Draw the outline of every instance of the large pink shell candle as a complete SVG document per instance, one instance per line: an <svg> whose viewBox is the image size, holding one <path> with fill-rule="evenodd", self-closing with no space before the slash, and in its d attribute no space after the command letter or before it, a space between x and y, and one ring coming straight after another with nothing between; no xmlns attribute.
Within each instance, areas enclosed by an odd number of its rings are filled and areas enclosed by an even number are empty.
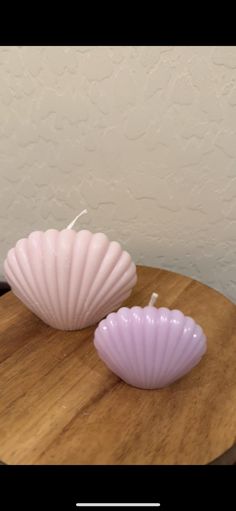
<svg viewBox="0 0 236 511"><path fill-rule="evenodd" d="M164 307L158 308L153 306L157 295L153 294L149 305L143 308L137 306L130 308L122 307L118 312L109 314L107 318L102 320L95 331L94 344L100 357L110 370L127 383L138 388L149 389L161 388L171 384L189 372L193 367L197 365L206 351L206 337L201 327L190 317L186 316L179 310L170 310Z"/></svg>
<svg viewBox="0 0 236 511"><path fill-rule="evenodd" d="M87 230L76 231L72 229L74 221L66 228L61 231L50 229L45 232L37 231L31 233L27 238L19 240L14 248L9 251L4 262L5 275L15 295L34 313L47 324L55 328L65 330L78 330L95 324L112 311L117 309L130 294L137 280L136 267L129 254L123 250L118 242L109 240L105 234L101 233L94 234Z"/></svg>

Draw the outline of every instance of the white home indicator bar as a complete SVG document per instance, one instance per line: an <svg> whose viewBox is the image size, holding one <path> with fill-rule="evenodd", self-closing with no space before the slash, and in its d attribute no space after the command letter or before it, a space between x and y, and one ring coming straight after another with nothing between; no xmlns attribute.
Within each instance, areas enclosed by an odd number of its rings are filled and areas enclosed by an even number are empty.
<svg viewBox="0 0 236 511"><path fill-rule="evenodd" d="M160 507L160 503L76 503L76 506L79 507Z"/></svg>

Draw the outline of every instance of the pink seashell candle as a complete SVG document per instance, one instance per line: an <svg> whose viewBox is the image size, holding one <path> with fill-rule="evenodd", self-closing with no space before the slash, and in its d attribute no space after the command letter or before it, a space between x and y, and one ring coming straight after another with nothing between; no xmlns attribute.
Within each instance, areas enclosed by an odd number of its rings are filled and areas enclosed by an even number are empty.
<svg viewBox="0 0 236 511"><path fill-rule="evenodd" d="M158 295L154 292L148 306L142 308L137 306L130 308L122 307L118 312L109 314L107 318L102 320L95 331L94 344L100 357L108 367L125 382L136 387L146 389L155 389L164 387L174 382L189 372L193 367L197 365L206 351L206 338L202 329L195 321L178 310L170 310L164 307L158 308L153 306Z"/></svg>
<svg viewBox="0 0 236 511"><path fill-rule="evenodd" d="M130 294L137 280L136 267L129 254L123 250L118 242L109 240L105 234L99 233L94 234L87 230L76 231L72 229L76 219L88 210L84 210L67 228L61 231L50 229L45 232L37 231L31 233L27 238L19 240L14 248L9 251L4 262L4 269L6 278L16 296L33 312L47 324L57 329L68 330L78 330L95 324L112 311L117 309Z"/></svg>

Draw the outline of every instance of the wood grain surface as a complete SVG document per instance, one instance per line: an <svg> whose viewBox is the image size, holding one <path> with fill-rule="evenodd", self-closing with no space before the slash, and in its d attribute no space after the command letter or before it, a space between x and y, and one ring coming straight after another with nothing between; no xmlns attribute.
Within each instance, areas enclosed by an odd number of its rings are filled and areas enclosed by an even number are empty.
<svg viewBox="0 0 236 511"><path fill-rule="evenodd" d="M0 459L6 464L207 464L220 456L234 445L236 433L236 306L219 293L190 278L164 270L138 266L138 283L126 305L146 305L153 290L159 293L158 306L178 308L195 319L203 327L208 339L208 351L198 366L176 383L163 390L141 390L128 386L111 373L99 359L93 345L94 327L74 332L57 331L47 326L35 316L10 292L0 298Z"/></svg>

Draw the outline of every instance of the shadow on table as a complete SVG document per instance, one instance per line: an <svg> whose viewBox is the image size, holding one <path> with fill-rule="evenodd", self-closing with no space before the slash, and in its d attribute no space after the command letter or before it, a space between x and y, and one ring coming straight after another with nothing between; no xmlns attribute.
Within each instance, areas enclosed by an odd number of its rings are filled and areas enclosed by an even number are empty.
<svg viewBox="0 0 236 511"><path fill-rule="evenodd" d="M0 296L4 295L6 292L10 291L10 286L5 282L0 281Z"/></svg>

